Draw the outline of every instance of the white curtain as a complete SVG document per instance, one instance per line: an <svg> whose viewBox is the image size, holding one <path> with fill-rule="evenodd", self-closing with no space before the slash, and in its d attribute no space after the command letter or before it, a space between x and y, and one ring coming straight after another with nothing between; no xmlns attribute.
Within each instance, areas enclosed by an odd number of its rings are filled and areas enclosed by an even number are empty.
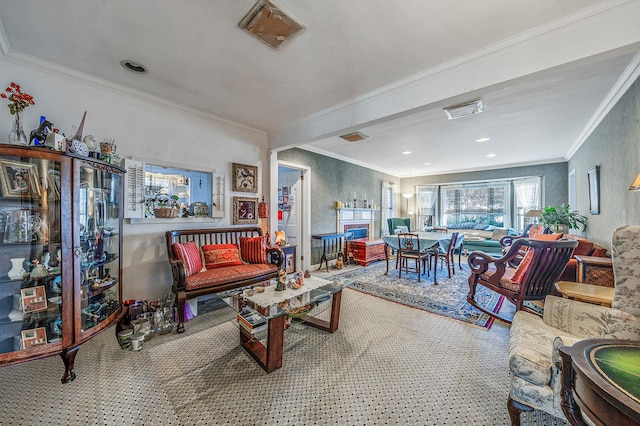
<svg viewBox="0 0 640 426"><path fill-rule="evenodd" d="M381 191L381 235L385 235L389 234L388 224L387 219L394 217L394 190L393 192L394 185L391 183L384 183L383 181Z"/></svg>
<svg viewBox="0 0 640 426"><path fill-rule="evenodd" d="M418 217L416 225L416 230L423 230L427 227L436 225L436 204L439 186L435 185L429 185L425 186L417 186L417 199Z"/></svg>

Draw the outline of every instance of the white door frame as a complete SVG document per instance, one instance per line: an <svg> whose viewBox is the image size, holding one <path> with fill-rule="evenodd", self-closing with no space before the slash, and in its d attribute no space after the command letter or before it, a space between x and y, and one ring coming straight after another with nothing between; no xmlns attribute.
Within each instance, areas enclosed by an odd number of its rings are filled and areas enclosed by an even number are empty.
<svg viewBox="0 0 640 426"><path fill-rule="evenodd" d="M278 213L277 203L278 185L278 167L280 166L300 170L302 178L302 200L298 202L302 210L299 218L301 222L298 246L296 250L296 264L299 270L308 270L310 267L310 240L311 206L311 196L310 167L303 165L286 161L278 160L277 155L277 151L270 151L270 192L272 201L269 206L270 210L269 214L270 222L269 227L274 233L277 229L278 223L277 213Z"/></svg>

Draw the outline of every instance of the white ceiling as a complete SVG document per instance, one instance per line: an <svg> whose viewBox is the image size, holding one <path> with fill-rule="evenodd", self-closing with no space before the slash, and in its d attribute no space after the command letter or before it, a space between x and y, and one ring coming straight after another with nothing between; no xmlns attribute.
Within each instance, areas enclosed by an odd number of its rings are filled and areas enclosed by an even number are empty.
<svg viewBox="0 0 640 426"><path fill-rule="evenodd" d="M527 0L467 2L445 2L438 0L405 0L394 2L378 0L276 0L278 4L307 28L275 52L236 26L256 0L181 1L159 0L51 0L0 0L0 21L5 31L0 43L3 53L24 61L56 64L177 103L266 132L274 149L305 144L306 148L399 176L431 174L564 160L571 153L623 74L637 68L636 52L640 49L639 2L635 0ZM485 101L485 113L448 122L441 107L479 97ZM147 75L134 75L119 66L122 59L138 61L150 69ZM352 144L335 136L358 129L370 136L367 140ZM474 139L491 136L491 141L481 144ZM586 32L594 39L579 37Z"/></svg>

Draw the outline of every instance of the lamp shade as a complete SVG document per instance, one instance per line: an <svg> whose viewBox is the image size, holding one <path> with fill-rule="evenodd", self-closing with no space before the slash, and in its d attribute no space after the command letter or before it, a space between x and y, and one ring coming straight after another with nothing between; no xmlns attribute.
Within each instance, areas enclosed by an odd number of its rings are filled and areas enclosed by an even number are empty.
<svg viewBox="0 0 640 426"><path fill-rule="evenodd" d="M538 209L531 209L533 210L529 210L525 215L525 217L540 217L542 213L542 210Z"/></svg>
<svg viewBox="0 0 640 426"><path fill-rule="evenodd" d="M640 174L639 174L632 183L628 189L631 191L640 191Z"/></svg>
<svg viewBox="0 0 640 426"><path fill-rule="evenodd" d="M402 195L405 199L409 200L408 199L412 198L414 194L412 193L402 193Z"/></svg>

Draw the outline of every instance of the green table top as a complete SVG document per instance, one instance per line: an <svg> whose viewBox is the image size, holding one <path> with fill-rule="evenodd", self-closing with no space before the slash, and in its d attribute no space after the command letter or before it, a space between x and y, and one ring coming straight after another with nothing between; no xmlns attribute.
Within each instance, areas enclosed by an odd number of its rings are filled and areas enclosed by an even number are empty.
<svg viewBox="0 0 640 426"><path fill-rule="evenodd" d="M608 382L640 404L640 345L627 345L605 344L603 345L598 345L587 350L587 357L595 371Z"/></svg>

